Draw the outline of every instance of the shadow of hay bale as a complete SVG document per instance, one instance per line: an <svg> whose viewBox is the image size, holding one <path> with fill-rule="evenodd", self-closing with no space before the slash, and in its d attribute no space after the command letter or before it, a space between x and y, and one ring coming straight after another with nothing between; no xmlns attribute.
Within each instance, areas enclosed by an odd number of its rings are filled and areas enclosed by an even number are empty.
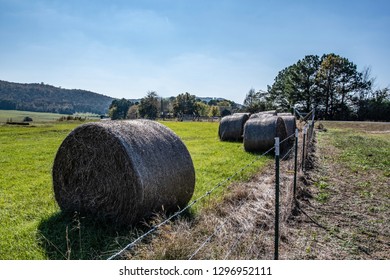
<svg viewBox="0 0 390 280"><path fill-rule="evenodd" d="M106 259L133 241L139 236L148 231L155 224L163 220L172 213L161 214L154 216L135 225L126 227L103 220L99 220L82 216L78 213L63 212L59 212L46 219L42 220L38 227L37 236L40 246L44 251L48 259L53 260L87 260ZM189 210L184 212L180 215L180 219L193 220L194 216L193 211ZM152 235L148 238L144 239L139 243L151 241Z"/></svg>
<svg viewBox="0 0 390 280"><path fill-rule="evenodd" d="M37 237L40 241L40 245L46 253L48 259L57 260L71 259L75 260L90 259L104 259L109 256L110 252L120 243L124 241L120 236L129 236L129 230L117 228L117 227L80 216L76 213L59 212L48 218L42 221L38 227Z"/></svg>

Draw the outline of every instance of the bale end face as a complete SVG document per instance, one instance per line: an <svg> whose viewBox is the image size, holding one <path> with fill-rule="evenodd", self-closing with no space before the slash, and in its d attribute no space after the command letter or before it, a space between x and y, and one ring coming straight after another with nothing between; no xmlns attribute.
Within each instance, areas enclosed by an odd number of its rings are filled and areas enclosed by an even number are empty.
<svg viewBox="0 0 390 280"><path fill-rule="evenodd" d="M237 113L232 115L226 116L222 119L219 125L218 134L221 141L242 141L243 136L243 132L244 126L246 122L249 118L249 114L245 113Z"/></svg>
<svg viewBox="0 0 390 280"><path fill-rule="evenodd" d="M287 135L286 128L284 122L280 117L274 116L266 116L262 117L249 119L245 125L244 130L244 147L245 151L258 153L259 152L266 152L274 146L275 141L275 137L279 137L281 142L285 139ZM283 144L281 147L281 151L285 151L285 147Z"/></svg>

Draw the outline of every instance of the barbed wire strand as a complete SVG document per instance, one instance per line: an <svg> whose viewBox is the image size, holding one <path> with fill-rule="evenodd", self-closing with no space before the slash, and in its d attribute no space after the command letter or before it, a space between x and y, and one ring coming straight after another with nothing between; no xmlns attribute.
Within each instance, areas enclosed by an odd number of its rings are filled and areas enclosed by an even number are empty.
<svg viewBox="0 0 390 280"><path fill-rule="evenodd" d="M218 226L215 230L195 251L188 259L188 260L192 260L193 257L208 243L212 238L213 237L221 230L226 223L227 223L228 219L226 219L223 223Z"/></svg>
<svg viewBox="0 0 390 280"><path fill-rule="evenodd" d="M174 218L178 216L203 199L208 196L217 189L232 179L237 175L269 153L274 149L274 145L273 147L263 153L246 165L224 180L220 182L211 189L201 196L194 200L185 207L172 215L160 223L154 226L148 231L137 238L119 251L108 258L107 260L112 260L123 254L126 251L132 248L136 244L147 236L151 234L159 228L167 223Z"/></svg>
<svg viewBox="0 0 390 280"><path fill-rule="evenodd" d="M230 217L228 216L222 221L224 222L219 225L211 235L207 237L205 241L199 246L189 258L188 260L190 260L206 245L212 238L214 236L219 232L228 221ZM237 207L237 208L241 208L244 204L244 202L246 201L242 200ZM253 193L253 190L252 191Z"/></svg>
<svg viewBox="0 0 390 280"><path fill-rule="evenodd" d="M230 249L227 253L224 258L224 260L228 260L227 259L233 251L237 246L242 237L246 231L243 231L237 239L235 243L232 245Z"/></svg>
<svg viewBox="0 0 390 280"><path fill-rule="evenodd" d="M295 136L295 130L294 133L280 141L279 145L280 144L281 144L288 140L294 136Z"/></svg>
<svg viewBox="0 0 390 280"><path fill-rule="evenodd" d="M283 161L284 160L288 157L295 147L295 145L291 148L290 149L287 153L286 151L286 153L281 160Z"/></svg>
<svg viewBox="0 0 390 280"><path fill-rule="evenodd" d="M256 241L258 241L259 237L260 233L259 229L256 229L255 232L256 235L255 236L255 237L250 245L249 247L248 245L248 250L246 251L246 255L247 255L252 251L255 246ZM256 234L258 232L259 234Z"/></svg>
<svg viewBox="0 0 390 280"><path fill-rule="evenodd" d="M190 260L207 244L212 238L216 234L222 229L223 225L225 225L229 219L231 217L227 216L229 217L226 217L223 223L209 236L206 239L195 251L190 257L189 260ZM239 237L236 241L232 246L225 257L225 259L227 258L230 253L233 249L233 247L236 247L242 236L245 232L245 231L241 233ZM244 204L245 200L242 200L238 206L236 207L239 208L241 208ZM273 150L271 149L268 150L268 151L263 154L264 155L269 152ZM253 193L254 189L252 189L250 193L251 194ZM237 209L238 212L239 209Z"/></svg>

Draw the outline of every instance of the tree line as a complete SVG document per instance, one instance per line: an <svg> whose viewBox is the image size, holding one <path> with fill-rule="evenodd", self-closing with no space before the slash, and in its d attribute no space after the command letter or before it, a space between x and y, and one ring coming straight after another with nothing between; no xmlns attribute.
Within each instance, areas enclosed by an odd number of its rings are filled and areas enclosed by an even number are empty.
<svg viewBox="0 0 390 280"><path fill-rule="evenodd" d="M318 117L333 120L365 120L386 121L390 121L390 93L388 88L380 89L375 89L374 85L375 79L371 77L370 68L365 68L361 72L357 70L356 64L341 56L332 53L330 54L325 54L321 57L314 55L308 55L282 70L276 76L272 85L267 87L267 91L256 91L252 89L247 93L244 103L246 110L252 113L257 111L270 110L291 111L295 105L299 110L308 112L315 107Z"/></svg>
<svg viewBox="0 0 390 280"><path fill-rule="evenodd" d="M240 110L240 106L232 101L224 99L211 99L210 101L206 102L187 92L182 93L175 97L163 98L159 96L156 91L150 91L139 102L135 102L125 99L117 99L113 100L109 108L109 116L113 119L127 119L146 118L150 119L163 118L169 118L173 117L180 118L184 116L189 116L193 118L222 116L229 115Z"/></svg>

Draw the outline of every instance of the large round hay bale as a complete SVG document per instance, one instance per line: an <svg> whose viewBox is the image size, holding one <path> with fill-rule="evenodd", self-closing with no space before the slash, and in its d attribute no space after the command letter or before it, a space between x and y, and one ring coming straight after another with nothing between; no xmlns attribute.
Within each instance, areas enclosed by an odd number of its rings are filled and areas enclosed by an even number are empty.
<svg viewBox="0 0 390 280"><path fill-rule="evenodd" d="M290 114L291 115L281 115L280 117L284 120L287 132L287 137L288 137L295 133L296 125L296 118ZM279 114L278 115L279 117Z"/></svg>
<svg viewBox="0 0 390 280"><path fill-rule="evenodd" d="M267 116L275 116L277 114L275 110L270 110L272 111L265 111L252 114L251 113L250 119L257 118L259 118Z"/></svg>
<svg viewBox="0 0 390 280"><path fill-rule="evenodd" d="M221 141L242 141L243 131L245 122L249 119L249 114L247 113L235 113L235 114L223 117L221 121L220 121L218 133L219 137Z"/></svg>
<svg viewBox="0 0 390 280"><path fill-rule="evenodd" d="M195 184L195 173L193 163L187 148L175 133L163 125L153 121L143 120L133 120L129 121L111 121L85 124L78 127L69 134L62 143L55 157L52 174L55 197L62 211L78 211L94 217L98 217L120 224L133 224L161 210L174 211L185 206L192 196Z"/></svg>
<svg viewBox="0 0 390 280"><path fill-rule="evenodd" d="M282 118L275 116L268 116L270 117L257 118L249 119L246 123L244 129L244 149L249 152L264 152L268 150L274 146L275 141L274 137L279 137L281 141L285 139L287 135L285 124ZM282 145L280 150L284 150L284 145Z"/></svg>

